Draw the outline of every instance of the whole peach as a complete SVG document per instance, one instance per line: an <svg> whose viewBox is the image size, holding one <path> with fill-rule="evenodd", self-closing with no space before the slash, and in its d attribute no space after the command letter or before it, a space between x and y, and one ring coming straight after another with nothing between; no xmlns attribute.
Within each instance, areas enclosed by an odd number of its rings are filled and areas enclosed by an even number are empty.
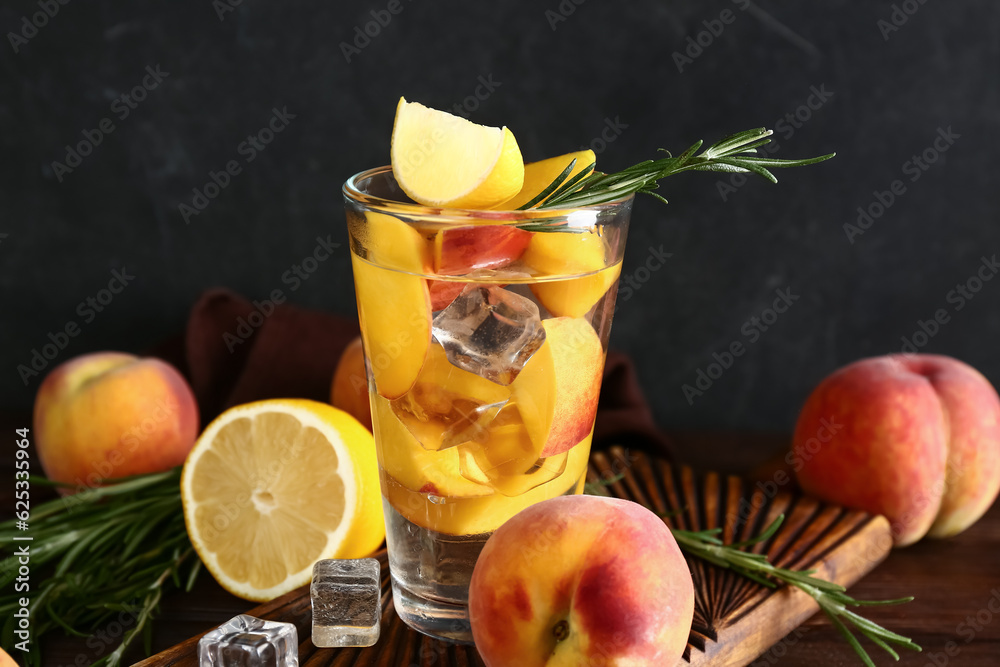
<svg viewBox="0 0 1000 667"><path fill-rule="evenodd" d="M331 387L331 405L349 413L371 432L373 427L362 339L358 335L343 351L336 367Z"/></svg>
<svg viewBox="0 0 1000 667"><path fill-rule="evenodd" d="M934 355L897 355L860 360L834 372L811 393L799 417L793 441L792 462L803 490L822 499L886 516L891 521L895 546L907 546L926 536L949 537L969 527L985 513L1000 492L1000 398L988 380L969 365L950 357Z"/></svg>
<svg viewBox="0 0 1000 667"><path fill-rule="evenodd" d="M56 367L43 381L37 393L34 409L35 440L43 470L50 479L80 486L94 486L107 479L166 470L183 463L197 436L199 417L194 397L187 383L177 370L161 360L114 352L101 352L76 357Z"/></svg>
<svg viewBox="0 0 1000 667"><path fill-rule="evenodd" d="M475 643L487 667L533 667L565 665L660 667L674 665L681 656L691 629L695 596L689 568L671 533L662 520L646 508L625 500L583 495L559 497L533 505L503 524L489 539L476 564L470 585L469 612Z"/></svg>

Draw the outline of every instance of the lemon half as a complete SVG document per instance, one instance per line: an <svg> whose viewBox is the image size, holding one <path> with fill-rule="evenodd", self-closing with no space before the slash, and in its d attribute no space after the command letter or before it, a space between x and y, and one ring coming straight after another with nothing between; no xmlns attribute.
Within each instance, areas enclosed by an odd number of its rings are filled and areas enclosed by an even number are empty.
<svg viewBox="0 0 1000 667"><path fill-rule="evenodd" d="M219 584L229 592L252 601L267 601L309 582L313 564L319 559L364 557L378 548L385 536L375 447L372 435L349 414L326 404L305 400L278 399L245 404L226 411L206 428L187 458L181 478L181 494L188 535L198 555Z"/></svg>

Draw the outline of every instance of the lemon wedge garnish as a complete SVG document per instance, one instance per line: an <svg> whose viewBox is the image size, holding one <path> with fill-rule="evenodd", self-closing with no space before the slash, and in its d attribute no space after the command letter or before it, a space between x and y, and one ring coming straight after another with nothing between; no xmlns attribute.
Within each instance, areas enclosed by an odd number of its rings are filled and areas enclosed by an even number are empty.
<svg viewBox="0 0 1000 667"><path fill-rule="evenodd" d="M433 207L484 209L500 204L521 191L524 177L524 164L517 142L509 129L478 125L460 117L399 98L392 135L391 162L394 175L401 189L415 201Z"/></svg>

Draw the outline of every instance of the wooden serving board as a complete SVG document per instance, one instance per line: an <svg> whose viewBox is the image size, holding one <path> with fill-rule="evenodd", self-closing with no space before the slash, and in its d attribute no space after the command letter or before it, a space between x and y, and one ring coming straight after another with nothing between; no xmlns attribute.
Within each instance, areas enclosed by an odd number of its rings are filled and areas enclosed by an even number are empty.
<svg viewBox="0 0 1000 667"><path fill-rule="evenodd" d="M780 513L787 515L783 526L769 541L755 546L754 551L767 553L772 562L783 567L818 570L816 575L849 587L886 558L892 543L887 519L780 492L772 497L739 478L714 474L696 475L691 469L619 447L592 454L588 476L591 481L625 476L607 487L611 495L632 500L666 516L669 526L690 531L721 527L726 543L744 540L760 533ZM747 665L818 610L815 601L797 590L764 588L729 571L689 557L696 595L694 620L685 654L676 667L740 667ZM446 644L413 631L398 618L393 609L385 550L376 554L382 565L383 614L381 639L373 648L317 649L310 640L311 614L308 585L246 612L256 617L295 623L301 639L299 657L301 667L446 667L484 666L474 647ZM143 667L196 666L199 635L137 664Z"/></svg>

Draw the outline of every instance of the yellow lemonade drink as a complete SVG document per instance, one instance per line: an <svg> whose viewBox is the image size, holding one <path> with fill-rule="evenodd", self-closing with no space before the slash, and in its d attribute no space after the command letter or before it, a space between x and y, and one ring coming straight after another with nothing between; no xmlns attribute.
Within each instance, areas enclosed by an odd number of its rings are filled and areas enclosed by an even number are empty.
<svg viewBox="0 0 1000 667"><path fill-rule="evenodd" d="M344 186L359 316L366 355L374 431L380 468L389 558L396 611L409 625L427 634L455 641L471 641L467 612L468 585L477 556L491 533L520 510L545 499L582 490L588 459L632 198L591 207L569 210L497 211L435 209L408 202L387 167L358 174Z"/></svg>
<svg viewBox="0 0 1000 667"><path fill-rule="evenodd" d="M477 558L491 534L522 509L555 496L582 492L633 196L641 192L667 202L653 191L664 177L690 170L753 173L777 182L769 168L815 164L834 154L797 161L754 157L771 133L763 128L732 134L703 150L701 140L679 154L644 161L615 173L598 172L594 151L586 149L526 164L509 127L489 127L400 98L392 130L389 166L358 173L343 186L381 484L394 605L403 621L425 634L453 641L471 642L467 593Z"/></svg>

